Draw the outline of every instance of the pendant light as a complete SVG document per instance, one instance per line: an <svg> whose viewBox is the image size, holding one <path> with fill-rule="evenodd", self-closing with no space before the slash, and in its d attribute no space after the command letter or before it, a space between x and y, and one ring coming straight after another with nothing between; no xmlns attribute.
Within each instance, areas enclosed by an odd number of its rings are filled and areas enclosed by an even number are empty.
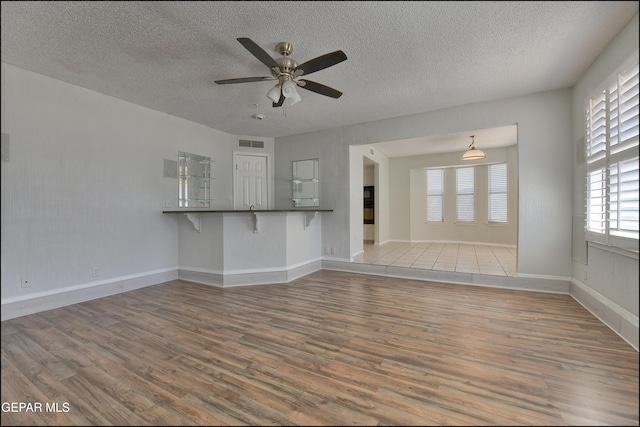
<svg viewBox="0 0 640 427"><path fill-rule="evenodd" d="M462 158L462 160L476 160L483 159L486 157L484 152L475 148L475 135L471 135L472 141L467 152L465 152Z"/></svg>

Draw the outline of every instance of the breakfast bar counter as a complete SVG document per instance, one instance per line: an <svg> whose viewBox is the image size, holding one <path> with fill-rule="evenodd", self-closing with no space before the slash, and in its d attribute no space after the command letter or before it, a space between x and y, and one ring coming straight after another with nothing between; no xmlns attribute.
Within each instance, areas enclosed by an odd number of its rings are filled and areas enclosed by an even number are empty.
<svg viewBox="0 0 640 427"><path fill-rule="evenodd" d="M254 210L221 210L201 208L191 208L164 210L164 214L184 214L177 217L178 227L178 256L179 262L178 275L180 279L222 287L287 282L322 268L321 219L317 217L334 211L317 207L305 208Z"/></svg>

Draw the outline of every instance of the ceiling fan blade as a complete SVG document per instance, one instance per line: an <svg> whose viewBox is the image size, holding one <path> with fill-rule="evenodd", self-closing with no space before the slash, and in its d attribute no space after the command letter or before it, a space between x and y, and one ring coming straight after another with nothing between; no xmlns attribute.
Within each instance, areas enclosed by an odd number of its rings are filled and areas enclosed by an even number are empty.
<svg viewBox="0 0 640 427"><path fill-rule="evenodd" d="M299 86L310 91L323 95L334 98L339 98L343 93L335 89L319 83L303 79L296 82Z"/></svg>
<svg viewBox="0 0 640 427"><path fill-rule="evenodd" d="M271 68L275 67L278 68L278 65L274 58L270 56L270 55L254 42L248 38L237 38L238 41L251 53L264 64L268 67Z"/></svg>
<svg viewBox="0 0 640 427"><path fill-rule="evenodd" d="M279 107L283 105L285 98L284 94L281 92L279 100L276 104L275 101L272 105L274 106L272 107Z"/></svg>
<svg viewBox="0 0 640 427"><path fill-rule="evenodd" d="M276 80L276 78L274 77L246 77L244 78L238 78L230 79L216 80L215 83L220 84L231 84L236 83L255 82L259 81Z"/></svg>
<svg viewBox="0 0 640 427"><path fill-rule="evenodd" d="M333 52L317 57L299 65L299 66L294 69L294 74L296 74L296 71L302 71L302 74L297 73L297 75L307 75L312 73L329 67L337 64L347 59L346 54L341 50Z"/></svg>

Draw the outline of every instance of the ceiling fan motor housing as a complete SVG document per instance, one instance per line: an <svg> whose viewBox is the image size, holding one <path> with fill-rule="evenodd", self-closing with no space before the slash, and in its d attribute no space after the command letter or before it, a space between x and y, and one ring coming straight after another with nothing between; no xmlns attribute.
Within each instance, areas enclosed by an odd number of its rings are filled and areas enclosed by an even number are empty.
<svg viewBox="0 0 640 427"><path fill-rule="evenodd" d="M278 64L279 70L271 70L277 78L278 77L284 74L290 77L292 72L299 65L296 61L289 57L293 50L293 44L286 42L281 42L276 45L276 50L283 56L275 59L276 63Z"/></svg>
<svg viewBox="0 0 640 427"><path fill-rule="evenodd" d="M281 73L288 73L288 74L292 73L294 69L298 66L297 62L291 58L287 57L278 57L280 58L275 58L276 63L277 62L280 69Z"/></svg>

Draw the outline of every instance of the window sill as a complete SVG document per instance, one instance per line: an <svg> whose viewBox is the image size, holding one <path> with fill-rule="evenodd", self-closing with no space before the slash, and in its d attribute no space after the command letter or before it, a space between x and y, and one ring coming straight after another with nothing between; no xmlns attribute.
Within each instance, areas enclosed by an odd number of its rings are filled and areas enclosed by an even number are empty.
<svg viewBox="0 0 640 427"><path fill-rule="evenodd" d="M599 242L593 241L587 241L588 246L592 246L601 250L613 253L633 259L638 260L639 258L639 253L633 250L620 248L604 244Z"/></svg>

